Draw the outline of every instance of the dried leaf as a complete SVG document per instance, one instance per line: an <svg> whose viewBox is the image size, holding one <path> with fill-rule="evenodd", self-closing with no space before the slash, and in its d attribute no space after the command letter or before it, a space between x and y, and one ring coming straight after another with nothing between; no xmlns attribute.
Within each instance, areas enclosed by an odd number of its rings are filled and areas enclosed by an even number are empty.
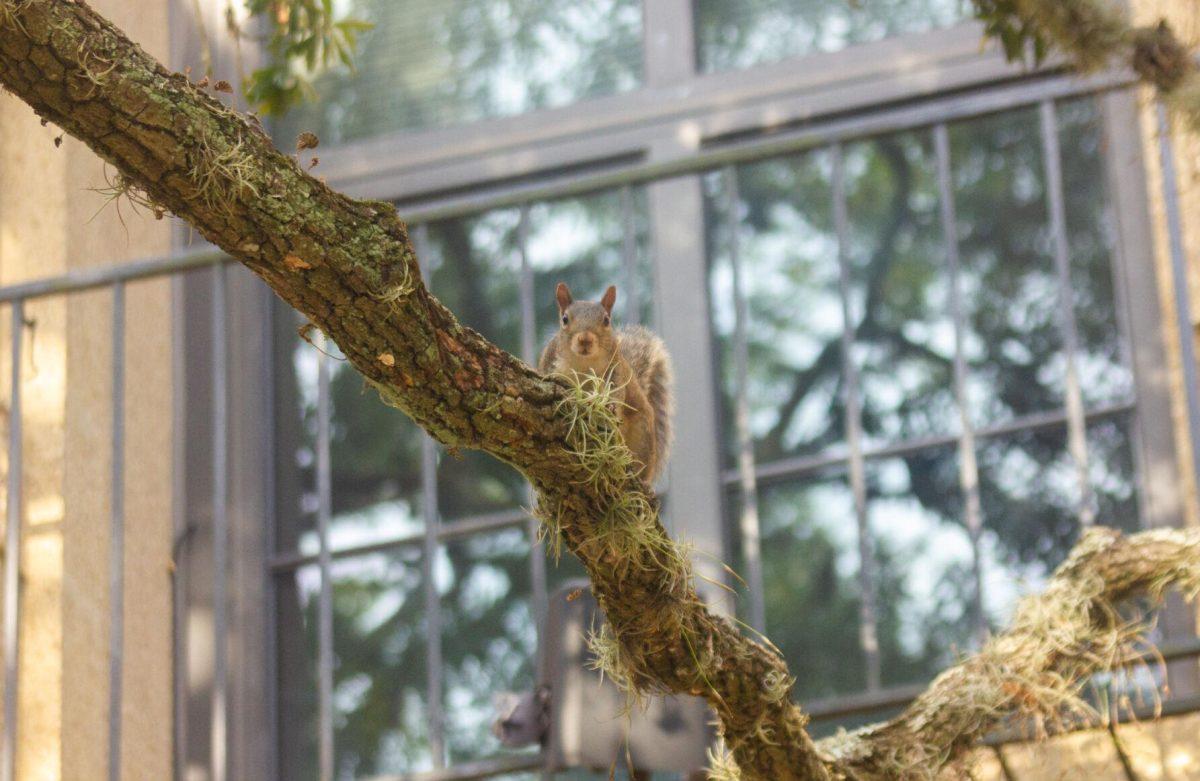
<svg viewBox="0 0 1200 781"><path fill-rule="evenodd" d="M294 254L287 254L283 260L284 264L290 269L295 270L306 270L312 268L312 264Z"/></svg>
<svg viewBox="0 0 1200 781"><path fill-rule="evenodd" d="M304 131L298 137L296 143L296 148L297 152L309 149L313 149L317 148L319 144L319 140L318 136L310 131Z"/></svg>

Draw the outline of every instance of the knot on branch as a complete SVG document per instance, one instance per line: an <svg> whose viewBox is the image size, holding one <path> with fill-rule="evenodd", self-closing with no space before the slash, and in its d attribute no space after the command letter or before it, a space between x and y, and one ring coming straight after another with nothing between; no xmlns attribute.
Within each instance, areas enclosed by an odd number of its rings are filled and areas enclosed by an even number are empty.
<svg viewBox="0 0 1200 781"><path fill-rule="evenodd" d="M1139 76L1152 83L1164 93L1169 93L1178 88L1195 68L1189 48L1180 41L1169 24L1164 19L1156 25L1133 30L1133 47L1132 66Z"/></svg>

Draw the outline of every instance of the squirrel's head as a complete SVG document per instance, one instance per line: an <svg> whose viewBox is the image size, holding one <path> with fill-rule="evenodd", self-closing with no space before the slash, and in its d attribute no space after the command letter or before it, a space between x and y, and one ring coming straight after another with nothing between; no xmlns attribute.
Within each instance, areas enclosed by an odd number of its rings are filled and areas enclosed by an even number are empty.
<svg viewBox="0 0 1200 781"><path fill-rule="evenodd" d="M574 301L567 284L560 282L556 289L560 323L572 360L585 363L610 359L616 344L611 322L611 314L616 298L616 286L609 286L599 302L583 301Z"/></svg>

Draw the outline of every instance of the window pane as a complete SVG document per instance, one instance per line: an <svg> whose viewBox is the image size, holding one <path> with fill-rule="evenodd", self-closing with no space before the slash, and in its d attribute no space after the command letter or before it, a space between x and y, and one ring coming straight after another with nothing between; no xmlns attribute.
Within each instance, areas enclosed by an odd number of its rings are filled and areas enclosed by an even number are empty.
<svg viewBox="0 0 1200 781"><path fill-rule="evenodd" d="M1064 402L1064 355L1058 317L1060 301L1052 256L1045 196L1045 182L1036 109L1024 109L954 124L950 131L961 259L961 280L966 331L963 341L970 369L968 383L971 420L979 428L1027 414L1061 409Z"/></svg>
<svg viewBox="0 0 1200 781"><path fill-rule="evenodd" d="M317 781L318 755L317 596L320 586L320 571L315 565L302 568L275 578L277 672L278 758L280 777L300 781Z"/></svg>
<svg viewBox="0 0 1200 781"><path fill-rule="evenodd" d="M884 686L927 680L971 645L971 605L973 589L972 549L964 518L964 504L959 485L959 465L956 447L945 447L919 451L909 456L867 462L869 495L868 514L877 563L878 624Z"/></svg>
<svg viewBox="0 0 1200 781"><path fill-rule="evenodd" d="M443 221L429 225L427 269L433 293L465 323L502 348L519 356L521 339L520 281L521 265L518 241L519 210L507 209L469 218ZM475 514L515 509L525 501L525 482L515 470L495 459L475 451L465 451L452 455L442 451L438 460L437 475L439 511L444 519L451 520Z"/></svg>
<svg viewBox="0 0 1200 781"><path fill-rule="evenodd" d="M432 765L428 733L426 628L419 548L335 561L333 565L334 591L334 648L336 661L334 687L335 748L338 778L356 778L431 769Z"/></svg>
<svg viewBox="0 0 1200 781"><path fill-rule="evenodd" d="M985 439L979 443L979 467L980 491L985 530L983 540L985 586L984 593L985 605L993 623L1003 626L1017 597L1040 588L1053 568L1063 560L1078 535L1079 490L1076 470L1066 451L1066 429L1064 425Z"/></svg>
<svg viewBox="0 0 1200 781"><path fill-rule="evenodd" d="M1062 152L1066 219L1071 253L1072 293L1080 348L1077 356L1082 392L1086 404L1093 406L1131 400L1133 395L1133 381L1123 323L1118 315L1115 290L1114 245L1115 230L1105 188L1103 145L1098 107L1094 98L1089 97L1060 104L1058 108L1060 144Z"/></svg>
<svg viewBox="0 0 1200 781"><path fill-rule="evenodd" d="M335 760L339 779L431 768L427 729L425 628L418 548L334 561L332 566L334 655L333 690ZM317 636L320 571L314 564L276 578L278 670L279 679L280 777L291 779L316 779L318 730Z"/></svg>
<svg viewBox="0 0 1200 781"><path fill-rule="evenodd" d="M865 666L859 643L859 606L857 534L852 495L844 472L836 471L760 489L759 500L767 634L783 653L796 680L795 694L800 700L858 691L865 687ZM735 496L730 507L738 507Z"/></svg>
<svg viewBox="0 0 1200 781"><path fill-rule="evenodd" d="M616 285L619 291L613 320L618 324L653 323L654 288L647 247L645 216L647 208L642 187L630 189L629 214L625 210L621 191L608 191L579 198L536 204L530 208L528 245L529 259L534 275L534 300L538 353L559 327L554 291L558 282L566 282L577 299L598 300L608 285ZM632 234L634 257L627 267L625 253L626 229Z"/></svg>
<svg viewBox="0 0 1200 781"><path fill-rule="evenodd" d="M1141 526L1138 503L1138 476L1133 457L1133 441L1134 413L1127 412L1090 423L1087 430L1089 482L1096 500L1096 524L1135 532Z"/></svg>
<svg viewBox="0 0 1200 781"><path fill-rule="evenodd" d="M837 242L832 223L830 155L820 152L738 167L739 207L738 239L744 292L748 303L747 337L749 356L747 381L751 431L758 463L765 463L785 456L813 454L841 444L845 425L841 375L842 310L838 282ZM734 390L740 381L731 358L734 308L723 177L711 176L705 180L709 203L710 281L714 331L719 347L726 422L732 420ZM737 441L727 425L727 463L732 464Z"/></svg>
<svg viewBox="0 0 1200 781"><path fill-rule="evenodd" d="M299 131L314 130L325 142L342 142L395 131L438 127L557 106L632 89L640 83L642 71L640 0L591 0L582 3L547 0L356 0L338 5L375 26L360 37L355 58L356 72L338 67L315 80L320 100L295 109L280 126L281 147L288 148Z"/></svg>
<svg viewBox="0 0 1200 781"><path fill-rule="evenodd" d="M447 739L451 762L457 763L505 753L489 729L493 714L492 696L498 692L532 689L536 657L536 632L530 602L530 548L525 528L520 528L453 541L442 547L435 575L443 607L443 644Z"/></svg>
<svg viewBox="0 0 1200 781"><path fill-rule="evenodd" d="M328 343L330 378L331 495L330 544L335 549L418 532L423 524L420 463L421 433L409 419L383 404L373 390L365 389L361 376L342 360L336 346ZM316 531L316 455L318 364L322 356L317 346L297 336L295 327L277 328L284 347L277 363L277 393L282 421L278 473L279 511L278 550L315 554L319 547ZM279 316L286 326L302 322L289 310ZM319 344L319 333L312 338Z"/></svg>
<svg viewBox="0 0 1200 781"><path fill-rule="evenodd" d="M280 300L273 299L272 317L275 409L276 448L275 463L276 517L275 547L278 552L291 552L303 548L310 553L316 549L315 537L317 502L315 478L317 377L314 349L300 338L297 331L305 320Z"/></svg>
<svg viewBox="0 0 1200 781"><path fill-rule="evenodd" d="M849 238L848 250L852 265L851 312L856 327L855 358L860 378L864 443L869 446L956 432L959 427L953 384L954 328L949 312L945 246L940 225L938 189L930 132L894 134L849 145L844 150Z"/></svg>
<svg viewBox="0 0 1200 781"><path fill-rule="evenodd" d="M876 41L898 34L923 31L948 26L968 16L963 0L866 0L831 2L824 0L696 0L698 50L701 70L707 72L735 69L812 53L834 51L852 44Z"/></svg>

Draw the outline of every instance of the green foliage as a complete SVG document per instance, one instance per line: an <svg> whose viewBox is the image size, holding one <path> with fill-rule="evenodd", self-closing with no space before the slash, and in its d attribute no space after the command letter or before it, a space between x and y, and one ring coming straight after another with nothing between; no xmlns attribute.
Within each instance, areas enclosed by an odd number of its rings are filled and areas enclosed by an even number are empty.
<svg viewBox="0 0 1200 781"><path fill-rule="evenodd" d="M358 36L373 26L369 23L353 16L336 17L333 0L246 0L246 7L252 18L259 19L267 31L265 40L266 64L252 73L243 86L246 99L262 113L277 117L304 100L315 96L310 79L323 68L338 63L352 69Z"/></svg>
<svg viewBox="0 0 1200 781"><path fill-rule="evenodd" d="M975 0L976 16L984 25L986 35L1000 42L1008 59L1012 61L1023 60L1028 52L1032 54L1034 66L1039 65L1050 51L1051 45L1042 29L1031 20L1019 14L1017 0Z"/></svg>

